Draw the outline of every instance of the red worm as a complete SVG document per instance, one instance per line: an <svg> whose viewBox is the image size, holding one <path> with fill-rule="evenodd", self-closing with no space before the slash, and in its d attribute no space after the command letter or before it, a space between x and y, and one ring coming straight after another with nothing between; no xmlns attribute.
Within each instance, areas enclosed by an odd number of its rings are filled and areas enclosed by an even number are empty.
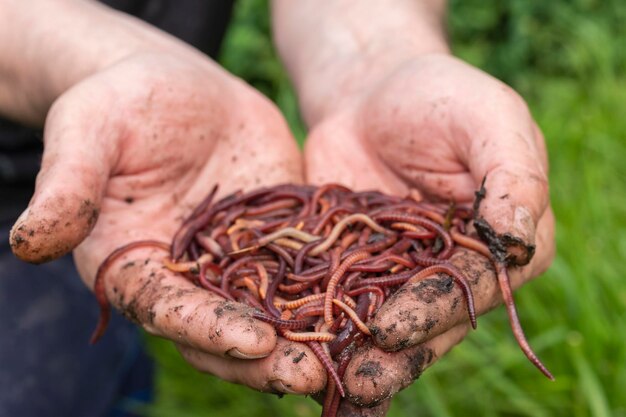
<svg viewBox="0 0 626 417"><path fill-rule="evenodd" d="M293 264L294 274L300 274L302 270L304 259L309 251L315 246L321 242L321 238L320 240L316 240L308 243L303 246L297 253L295 260Z"/></svg>
<svg viewBox="0 0 626 417"><path fill-rule="evenodd" d="M341 400L342 400L335 390L330 396L327 392L327 397L331 397L331 401L325 401L323 411L322 417L336 417ZM344 376L344 375L351 360L353 355L354 349L346 349L340 353L337 359L337 373L341 380ZM328 406L325 404L328 402Z"/></svg>
<svg viewBox="0 0 626 417"><path fill-rule="evenodd" d="M332 312L332 305L335 294L335 290L341 279L352 265L361 260L368 258L370 254L364 251L358 251L346 258L339 266L330 278L326 291L326 295L324 303L324 320L328 326L332 326L333 321Z"/></svg>
<svg viewBox="0 0 626 417"><path fill-rule="evenodd" d="M547 377L551 380L554 380L554 377L537 356L532 349L529 344L522 329L516 309L510 284L507 268L505 264L500 262L495 262L497 274L498 282L501 290L511 326L515 337L520 347L529 360Z"/></svg>
<svg viewBox="0 0 626 417"><path fill-rule="evenodd" d="M210 267L210 263L206 263L201 266L200 272L198 277L200 285L206 289L226 299L234 301L234 297L227 291L222 290L220 287L213 284L207 279L206 274Z"/></svg>
<svg viewBox="0 0 626 417"><path fill-rule="evenodd" d="M306 317L323 316L323 304L321 303L317 303L304 306L295 311L295 317L301 319Z"/></svg>
<svg viewBox="0 0 626 417"><path fill-rule="evenodd" d="M421 270L424 269L420 266L408 271L403 272L395 274L385 276L361 279L355 282L354 287L359 288L369 286L374 286L382 288L388 287L392 287L404 284L413 276Z"/></svg>
<svg viewBox="0 0 626 417"><path fill-rule="evenodd" d="M339 392L341 397L345 397L345 391L342 382L337 373L332 363L330 358L328 357L319 343L320 342L306 342L316 356L320 361L327 372L329 377L333 379Z"/></svg>
<svg viewBox="0 0 626 417"><path fill-rule="evenodd" d="M231 295L235 297L237 302L238 301L251 306L257 309L263 309L262 305L251 293L237 288L232 288L230 291Z"/></svg>
<svg viewBox="0 0 626 417"><path fill-rule="evenodd" d="M232 194L214 203L216 187L183 222L175 234L170 250L171 262L165 262L168 269L181 273L186 279L226 299L236 300L257 308L252 317L271 324L288 340L309 344L330 376L323 415L335 417L343 392L341 379L354 349L368 339L367 321L380 308L382 303L410 279L419 280L436 273L449 274L463 292L472 326L476 325L474 302L470 286L462 273L447 261L457 246L493 258L485 244L466 235L467 226L474 217L474 209L447 204L425 203L417 192L406 198L389 196L373 191L355 193L342 186L331 184L319 188L287 184ZM498 278L516 338L525 354L543 373L549 374L530 348L521 329L505 270L503 266L498 271ZM93 289L103 312L94 340L100 335L109 316L102 275L120 253L116 250L101 266ZM338 370L332 365L333 358L337 362ZM151 244L139 242L137 247Z"/></svg>
<svg viewBox="0 0 626 417"><path fill-rule="evenodd" d="M469 318L472 326L475 330L477 326L473 295L471 287L464 276L451 264L439 264L437 265L430 266L416 273L409 281L416 282L424 278L437 273L444 273L451 276L455 282L459 285L464 295L467 305Z"/></svg>
<svg viewBox="0 0 626 417"><path fill-rule="evenodd" d="M142 240L129 243L118 248L111 252L100 265L97 271L94 283L94 293L100 308L100 314L98 323L90 339L91 344L96 343L104 333L108 325L111 313L110 305L106 293L105 274L114 262L130 251L139 248L144 248L149 247L161 249L168 251L171 249L169 244L154 240Z"/></svg>
<svg viewBox="0 0 626 417"><path fill-rule="evenodd" d="M274 317L268 315L259 311L255 311L252 313L252 317L261 321L271 324L277 328L281 329L294 330L299 330L304 329L312 325L312 321L304 319L300 320L284 320Z"/></svg>
<svg viewBox="0 0 626 417"><path fill-rule="evenodd" d="M272 280L269 286L267 291L267 295L263 302L266 310L272 315L276 317L280 317L280 311L275 307L274 302L275 294L285 275L286 269L286 262L282 257L279 261L279 267L277 273Z"/></svg>
<svg viewBox="0 0 626 417"><path fill-rule="evenodd" d="M344 206L338 206L332 208L324 214L322 218L319 221L313 228L311 233L315 235L319 235L324 228L329 222L333 217L340 213L350 213L350 214L354 213L354 210L348 207Z"/></svg>
<svg viewBox="0 0 626 417"><path fill-rule="evenodd" d="M376 309L379 309L384 301L385 297L384 291L378 286L372 285L368 285L370 286L365 286L354 289L346 292L346 294L352 297L362 294L367 293L374 293L376 296Z"/></svg>
<svg viewBox="0 0 626 417"><path fill-rule="evenodd" d="M444 242L445 247L443 251L439 254L439 258L446 259L451 255L453 248L453 242L451 236L443 227L431 220L418 216L400 212L384 212L374 216L374 219L380 221L389 221L402 222L419 225L433 231L437 232Z"/></svg>

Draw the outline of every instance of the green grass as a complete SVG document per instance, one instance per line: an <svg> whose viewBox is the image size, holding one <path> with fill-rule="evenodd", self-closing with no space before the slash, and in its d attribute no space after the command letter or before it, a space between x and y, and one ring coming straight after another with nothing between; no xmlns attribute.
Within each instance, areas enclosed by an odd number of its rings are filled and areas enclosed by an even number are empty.
<svg viewBox="0 0 626 417"><path fill-rule="evenodd" d="M504 310L500 308L480 320L480 326L467 339L395 399L389 416L626 416L626 278L622 272L626 251L626 11L626 2L582 0L566 2L457 0L451 3L450 29L456 54L513 85L527 100L546 137L550 156L552 201L557 220L557 257L548 272L519 291L516 296L523 325L533 347L556 376L556 382L547 381L527 361L513 340ZM151 338L150 345L159 364L157 400L149 411L151 416L318 416L321 408L308 398L268 396L197 373L182 361L169 343ZM279 104L298 138L306 136L298 115L295 97L268 37L269 25L265 2L258 0L241 0L225 45L222 62L228 69L243 77Z"/></svg>

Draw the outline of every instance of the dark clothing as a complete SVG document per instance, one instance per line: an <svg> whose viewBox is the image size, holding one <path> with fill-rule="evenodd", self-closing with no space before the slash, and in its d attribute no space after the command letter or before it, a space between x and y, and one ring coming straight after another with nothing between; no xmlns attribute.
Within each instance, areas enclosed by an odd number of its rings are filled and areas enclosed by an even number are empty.
<svg viewBox="0 0 626 417"><path fill-rule="evenodd" d="M42 132L0 119L0 235L5 237L0 240L0 416L35 417L58 416L70 417L91 416L121 417L130 415L128 404L146 401L152 393L152 362L143 351L140 334L136 327L115 314L104 337L94 347L88 344L89 336L97 321L98 309L93 295L82 283L69 256L44 265L36 266L21 262L12 255L8 243L9 228L27 204L34 187L34 179L39 167L42 150ZM216 55L230 16L232 0L104 0L111 6L136 16L176 36L212 56Z"/></svg>
<svg viewBox="0 0 626 417"><path fill-rule="evenodd" d="M93 295L82 282L75 269L70 256L39 266L23 263L13 256L7 244L0 251L0 416L39 417L108 416L125 396L145 401L149 398L152 385L153 366L142 349L140 334L134 325L115 314L105 336L96 344L90 347L88 340L98 318L98 308ZM9 228L0 228L5 237Z"/></svg>

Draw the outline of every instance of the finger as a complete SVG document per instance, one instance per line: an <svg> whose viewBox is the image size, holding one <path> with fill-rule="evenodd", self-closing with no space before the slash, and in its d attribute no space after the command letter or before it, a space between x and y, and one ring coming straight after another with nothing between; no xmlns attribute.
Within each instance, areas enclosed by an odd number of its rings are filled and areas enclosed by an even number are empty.
<svg viewBox="0 0 626 417"><path fill-rule="evenodd" d="M115 121L104 118L100 121L82 114L81 108L67 108L65 99L61 99L51 109L47 119L44 136L45 148L40 172L37 177L35 192L25 212L20 216L11 230L10 239L11 248L16 256L23 260L34 263L40 263L55 259L69 252L87 236L94 226L98 217L103 190L109 173L112 146L104 147L103 143L107 142L107 134L116 130Z"/></svg>
<svg viewBox="0 0 626 417"><path fill-rule="evenodd" d="M376 405L372 407L361 407L354 404L346 400L342 400L340 403L337 416L340 417L385 417L388 411L391 404L391 400L387 399Z"/></svg>
<svg viewBox="0 0 626 417"><path fill-rule="evenodd" d="M487 192L481 203L479 213L499 236L499 241L505 245L508 258L518 265L524 265L528 263L533 253L537 223L549 205L549 198L545 146L542 138L523 100L511 89L503 85L492 98L492 103L482 106L481 113L466 123L465 134L472 138L467 149L463 150L459 156L465 161L477 185L486 177L485 187Z"/></svg>
<svg viewBox="0 0 626 417"><path fill-rule="evenodd" d="M309 135L305 144L305 173L307 182L312 184L321 185L327 183L340 183L354 190L373 189L392 194L405 195L409 189L394 174L387 166L375 157L375 153L365 149L362 142L356 135L358 130L353 128L351 119L347 118L343 121L329 120L316 127Z"/></svg>
<svg viewBox="0 0 626 417"><path fill-rule="evenodd" d="M119 258L104 275L105 290L108 298L114 306L120 310L125 317L143 326L149 333L167 338L215 355L235 357L241 359L255 359L268 356L276 344L276 334L271 325L254 320L251 316L252 308L239 303L226 300L202 288L198 287L183 277L172 273L163 266L162 259L168 254L161 250L145 249L136 249Z"/></svg>
<svg viewBox="0 0 626 417"><path fill-rule="evenodd" d="M386 352L371 344L363 346L356 351L353 358L348 366L344 379L347 395L351 402L362 407L370 407L382 404L396 393L412 383L430 366L464 338L469 326L465 324L461 324L442 334L422 344L396 352Z"/></svg>
<svg viewBox="0 0 626 417"><path fill-rule="evenodd" d="M265 358L253 361L245 361L212 355L184 345L177 346L184 359L197 369L214 375L226 381L245 385L260 391L279 393L308 395L322 390L326 384L326 372L311 350L305 344L292 342L279 337L275 349Z"/></svg>
<svg viewBox="0 0 626 417"><path fill-rule="evenodd" d="M409 282L388 299L384 303L371 321L370 328L375 343L383 349L395 351L418 344L468 320L467 304L462 291L449 276L439 274L414 283ZM502 299L492 262L476 252L461 248L449 259L466 277L472 289L477 314L485 313L501 303ZM537 256L525 267L511 270L511 283L514 288L521 286L524 282L544 271L550 263L554 255L554 221L550 209L539 222L539 232L537 240Z"/></svg>

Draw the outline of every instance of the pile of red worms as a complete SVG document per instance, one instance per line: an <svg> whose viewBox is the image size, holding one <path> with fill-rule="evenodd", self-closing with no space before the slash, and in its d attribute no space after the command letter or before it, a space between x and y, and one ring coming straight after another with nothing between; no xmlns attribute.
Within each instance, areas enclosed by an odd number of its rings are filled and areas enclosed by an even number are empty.
<svg viewBox="0 0 626 417"><path fill-rule="evenodd" d="M171 257L163 262L168 269L182 274L196 284L225 298L254 307L253 318L272 324L279 335L291 341L307 343L329 374L322 416L335 416L344 393L342 379L355 348L363 344L370 335L367 323L388 297L408 281L415 282L437 273L449 275L463 292L470 324L477 327L472 290L463 273L448 261L458 246L480 253L493 261L514 334L521 348L534 365L548 377L553 377L532 351L520 326L512 296L506 265L491 254L488 247L469 231L477 207L425 202L411 194L405 198L386 195L377 191L356 192L335 183L318 187L288 184L235 193L213 203L216 186L183 223L170 244L153 241L137 241L116 249L99 267L94 290L101 308L101 319L91 341L96 341L104 331L109 317L109 306L105 293L103 276L111 264L129 250L144 246L154 246L169 250Z"/></svg>

